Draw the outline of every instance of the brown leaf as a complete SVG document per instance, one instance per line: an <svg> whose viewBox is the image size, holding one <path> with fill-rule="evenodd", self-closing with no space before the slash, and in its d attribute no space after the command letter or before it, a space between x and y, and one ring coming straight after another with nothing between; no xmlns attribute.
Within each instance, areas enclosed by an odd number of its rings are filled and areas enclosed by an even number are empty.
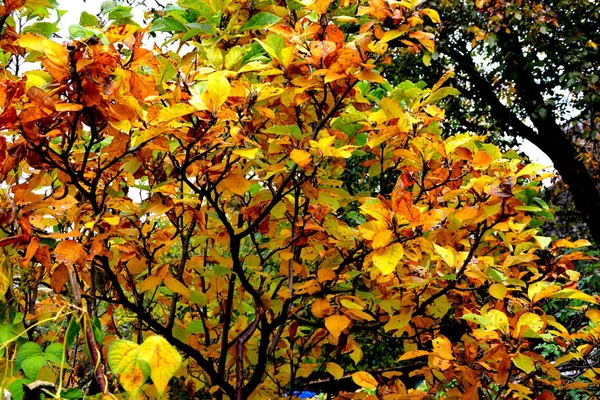
<svg viewBox="0 0 600 400"><path fill-rule="evenodd" d="M55 268L51 275L50 280L50 284L55 293L59 294L63 292L65 288L65 285L69 278L69 273L68 268L65 264L61 264L56 268Z"/></svg>

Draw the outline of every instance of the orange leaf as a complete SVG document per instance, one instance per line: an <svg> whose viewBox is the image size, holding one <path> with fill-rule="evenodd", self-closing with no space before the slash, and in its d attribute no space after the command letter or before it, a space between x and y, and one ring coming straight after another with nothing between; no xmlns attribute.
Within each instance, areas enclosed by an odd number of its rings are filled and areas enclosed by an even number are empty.
<svg viewBox="0 0 600 400"><path fill-rule="evenodd" d="M349 327L351 320L347 317L343 315L333 315L325 318L325 325L328 330L331 334L331 335L337 339L345 329Z"/></svg>
<svg viewBox="0 0 600 400"><path fill-rule="evenodd" d="M377 380L369 373L364 371L360 371L353 374L352 377L353 381L358 385L364 388L373 389L377 388L378 384Z"/></svg>

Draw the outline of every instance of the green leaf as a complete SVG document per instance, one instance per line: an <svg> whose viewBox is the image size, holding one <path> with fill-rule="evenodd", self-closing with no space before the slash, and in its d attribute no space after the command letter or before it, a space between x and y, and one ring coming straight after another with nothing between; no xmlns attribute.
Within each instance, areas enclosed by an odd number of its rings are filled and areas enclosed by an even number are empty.
<svg viewBox="0 0 600 400"><path fill-rule="evenodd" d="M172 18L168 17L155 20L149 30L151 32L158 32L156 31L164 32L177 33L182 32L186 32L187 28L183 24Z"/></svg>
<svg viewBox="0 0 600 400"><path fill-rule="evenodd" d="M35 379L42 367L46 364L47 360L45 356L40 354L41 355L37 355L31 356L24 360L21 365L21 368L27 377L31 379Z"/></svg>
<svg viewBox="0 0 600 400"><path fill-rule="evenodd" d="M167 340L160 336L152 336L147 338L139 348L139 355L150 367L152 380L158 392L162 395L164 392L170 379L180 367L182 361L182 357L172 345L167 342Z"/></svg>
<svg viewBox="0 0 600 400"><path fill-rule="evenodd" d="M273 25L282 19L275 15L268 12L261 12L251 17L251 18L244 24L240 30L240 32L245 32L243 31L262 29Z"/></svg>
<svg viewBox="0 0 600 400"><path fill-rule="evenodd" d="M99 25L97 17L85 11L83 11L80 16L80 19L79 24L83 26L88 26L99 27Z"/></svg>
<svg viewBox="0 0 600 400"><path fill-rule="evenodd" d="M44 22L38 22L23 29L22 33L30 32L42 35L47 38L51 38L49 37L53 36L51 35L61 30L56 26L56 23Z"/></svg>
<svg viewBox="0 0 600 400"><path fill-rule="evenodd" d="M201 320L197 319L190 322L187 327L187 331L192 334L203 333L204 333L204 327Z"/></svg>
<svg viewBox="0 0 600 400"><path fill-rule="evenodd" d="M32 382L32 380L28 379L17 379L10 384L9 390L13 400L22 400L24 396L24 393L23 386L28 384Z"/></svg>
<svg viewBox="0 0 600 400"><path fill-rule="evenodd" d="M82 390L77 388L71 388L69 389L61 392L61 398L70 400L73 399L79 399L84 397L84 394Z"/></svg>
<svg viewBox="0 0 600 400"><path fill-rule="evenodd" d="M62 363L63 351L63 346L61 343L55 342L53 343L52 343L45 349L44 354L46 360L50 361L59 365Z"/></svg>
<svg viewBox="0 0 600 400"><path fill-rule="evenodd" d="M25 342L18 350L17 355L15 361L15 368L20 369L24 361L31 357L39 356L43 356L43 351L40 345L34 342Z"/></svg>

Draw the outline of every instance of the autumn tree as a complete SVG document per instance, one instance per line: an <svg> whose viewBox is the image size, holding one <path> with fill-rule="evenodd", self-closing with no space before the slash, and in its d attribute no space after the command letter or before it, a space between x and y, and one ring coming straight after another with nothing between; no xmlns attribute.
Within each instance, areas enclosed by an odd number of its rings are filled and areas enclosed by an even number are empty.
<svg viewBox="0 0 600 400"><path fill-rule="evenodd" d="M2 347L3 384L17 399L43 381L45 393L63 397L163 396L256 399L288 397L316 380L346 378L386 399L423 398L434 395L458 398L562 397L573 387L591 392L597 387L598 322L597 298L579 291L574 265L587 241L556 240L539 235L539 167L502 152L479 135L463 134L443 138L444 112L438 103L457 91L447 83L454 73L447 71L432 88L408 82L393 86L379 72L401 54L388 44L396 40L411 52L428 58L436 45L425 26L441 21L437 12L414 1L267 2L186 0L147 12L148 28L134 23L129 5L106 3L100 19L86 12L63 44L39 25L53 7L48 2L12 0L0 8L3 58L0 99L0 174L2 181ZM575 302L586 311L587 324L571 330L543 311L543 304L557 298ZM392 343L389 356L374 365L367 362L372 341ZM575 361L589 364L574 383L560 372ZM542 356L538 344L550 342L562 347L565 357ZM364 391L344 394L345 398L374 398ZM39 63L37 68L22 70L23 61ZM167 40L161 45L152 44L152 35Z"/></svg>

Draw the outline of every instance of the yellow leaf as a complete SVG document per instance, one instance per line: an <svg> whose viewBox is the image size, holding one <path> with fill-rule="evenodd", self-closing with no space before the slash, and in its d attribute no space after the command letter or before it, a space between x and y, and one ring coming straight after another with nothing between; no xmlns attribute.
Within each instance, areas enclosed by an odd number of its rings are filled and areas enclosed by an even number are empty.
<svg viewBox="0 0 600 400"><path fill-rule="evenodd" d="M404 249L402 245L398 243L393 244L381 249L378 249L373 255L373 264L385 275L392 273L395 269L398 263L404 255Z"/></svg>
<svg viewBox="0 0 600 400"><path fill-rule="evenodd" d="M67 50L61 45L41 35L32 33L25 33L16 41L19 46L32 50L44 53L49 60L56 65L65 69L69 69L69 56Z"/></svg>
<svg viewBox="0 0 600 400"><path fill-rule="evenodd" d="M586 294L578 290L574 289L563 289L552 294L546 297L553 298L564 298L589 302L594 304L598 304L598 300L594 297Z"/></svg>
<svg viewBox="0 0 600 400"><path fill-rule="evenodd" d="M107 217L101 218L110 225L115 226L119 225L120 221L120 217L118 216L109 216L111 217Z"/></svg>
<svg viewBox="0 0 600 400"><path fill-rule="evenodd" d="M363 388L372 389L377 388L378 384L376 380L372 375L364 371L360 371L353 374L352 378L355 383Z"/></svg>
<svg viewBox="0 0 600 400"><path fill-rule="evenodd" d="M441 21L438 11L428 8L422 10L422 13L426 15L430 18L433 23L440 23Z"/></svg>
<svg viewBox="0 0 600 400"><path fill-rule="evenodd" d="M207 88L207 92L212 102L213 108L215 110L219 108L227 99L231 91L231 86L228 80L222 72L214 72L208 76Z"/></svg>
<svg viewBox="0 0 600 400"><path fill-rule="evenodd" d="M341 299L340 302L341 305L349 309L359 310L363 310L364 308L363 306L347 299Z"/></svg>
<svg viewBox="0 0 600 400"><path fill-rule="evenodd" d="M387 31L386 31L382 37L381 36L380 42L386 43L396 38L405 34L404 32L401 32L397 30L389 30Z"/></svg>
<svg viewBox="0 0 600 400"><path fill-rule="evenodd" d="M159 122L164 122L173 120L182 116L187 115L196 111L196 108L188 104L183 103L179 103L171 107L161 109L158 115L157 120Z"/></svg>
<svg viewBox="0 0 600 400"><path fill-rule="evenodd" d="M139 293L144 293L144 292L155 288L158 286L162 283L162 279L159 277L155 275L150 275L141 283L139 289Z"/></svg>
<svg viewBox="0 0 600 400"><path fill-rule="evenodd" d="M254 148L250 149L239 149L233 150L233 154L249 159L253 159L255 158L257 154L259 149L257 148Z"/></svg>
<svg viewBox="0 0 600 400"><path fill-rule="evenodd" d="M512 360L515 366L522 370L526 373L528 374L534 371L535 369L535 365L533 359L523 354L520 353L515 356L514 356Z"/></svg>
<svg viewBox="0 0 600 400"><path fill-rule="evenodd" d="M331 335L337 339L345 329L349 327L351 320L347 317L343 315L333 315L325 318L325 325L328 330L331 334Z"/></svg>
<svg viewBox="0 0 600 400"><path fill-rule="evenodd" d="M543 330L544 323L542 319L539 315L529 312L524 312L519 318L516 328L516 335L522 335L526 337L531 336L531 332L529 334L528 331L532 331L535 334L539 333Z"/></svg>
<svg viewBox="0 0 600 400"><path fill-rule="evenodd" d="M399 358L399 361L402 361L414 358L431 355L432 353L428 351L420 350L413 350L405 353Z"/></svg>
<svg viewBox="0 0 600 400"><path fill-rule="evenodd" d="M508 290L507 290L506 286L500 283L495 283L490 286L489 291L489 292L494 298L499 299L503 299L507 293Z"/></svg>
<svg viewBox="0 0 600 400"><path fill-rule="evenodd" d="M295 149L291 151L290 156L294 162L300 166L302 168L304 168L311 164L312 160L312 157L310 153L304 150Z"/></svg>
<svg viewBox="0 0 600 400"><path fill-rule="evenodd" d="M240 174L233 174L228 176L224 179L218 184L219 189L224 189L228 191L237 195L244 196L249 190L252 185L250 181Z"/></svg>
<svg viewBox="0 0 600 400"><path fill-rule="evenodd" d="M451 342L450 343L449 339L442 335L441 335L436 337L436 338L432 340L433 351L436 356L443 359L448 360L452 360L454 359Z"/></svg>
<svg viewBox="0 0 600 400"><path fill-rule="evenodd" d="M118 378L123 388L134 397L138 393L150 374L150 367L146 361L139 356L139 345L131 341L119 339L111 343L108 352L108 362L111 369Z"/></svg>
<svg viewBox="0 0 600 400"><path fill-rule="evenodd" d="M183 297L189 298L189 290L183 283L171 276L167 276L164 281L166 287L173 292L185 296Z"/></svg>
<svg viewBox="0 0 600 400"><path fill-rule="evenodd" d="M485 316L492 324L484 326L486 329L491 330L497 329L503 332L507 332L509 328L508 317L502 311L493 309L487 312Z"/></svg>
<svg viewBox="0 0 600 400"><path fill-rule="evenodd" d="M386 229L378 232L373 236L372 247L375 250L385 247L389 245L393 238L393 232L390 230Z"/></svg>
<svg viewBox="0 0 600 400"><path fill-rule="evenodd" d="M139 349L139 357L147 362L151 369L151 379L160 395L164 393L168 383L171 378L179 368L182 361L182 357L172 345L167 342L167 340L160 336L152 336L145 339Z"/></svg>
<svg viewBox="0 0 600 400"><path fill-rule="evenodd" d="M409 322L411 321L412 315L411 313L405 313L401 314L392 316L388 322L384 327L385 333L393 330L396 331L395 336L401 336L409 327Z"/></svg>
<svg viewBox="0 0 600 400"><path fill-rule="evenodd" d="M337 364L332 362L330 362L326 364L326 370L336 379L340 379L342 378L344 373L344 369Z"/></svg>
<svg viewBox="0 0 600 400"><path fill-rule="evenodd" d="M443 247L433 243L434 249L435 251L442 259L449 266L455 268L457 267L457 253L455 249L447 246Z"/></svg>
<svg viewBox="0 0 600 400"><path fill-rule="evenodd" d="M433 53L435 49L434 35L432 33L420 31L416 31L418 32L413 32L409 34L409 37L416 39L430 52Z"/></svg>

